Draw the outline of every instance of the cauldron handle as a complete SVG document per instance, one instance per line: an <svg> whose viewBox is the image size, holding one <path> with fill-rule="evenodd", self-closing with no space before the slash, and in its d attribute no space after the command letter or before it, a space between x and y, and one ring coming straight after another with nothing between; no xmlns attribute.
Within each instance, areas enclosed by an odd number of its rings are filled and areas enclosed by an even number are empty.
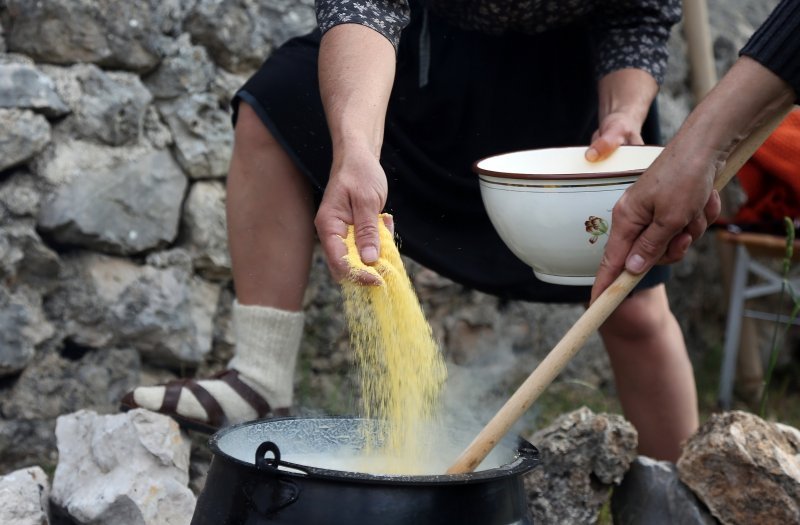
<svg viewBox="0 0 800 525"><path fill-rule="evenodd" d="M255 456L255 467L266 474L264 481L249 486L245 491L253 510L264 516L269 516L297 501L300 494L300 487L290 479L281 479L279 467L281 459L280 449L274 442L265 441L257 448ZM270 458L265 456L271 451L274 457Z"/></svg>
<svg viewBox="0 0 800 525"><path fill-rule="evenodd" d="M269 441L264 441L257 449L255 455L255 466L260 470L273 471L277 471L281 460L281 455L279 447L276 443ZM266 457L267 452L272 452L273 458L271 459Z"/></svg>
<svg viewBox="0 0 800 525"><path fill-rule="evenodd" d="M520 455L533 460L538 463L541 458L539 450L536 447L529 443L523 441L518 444L517 450Z"/></svg>

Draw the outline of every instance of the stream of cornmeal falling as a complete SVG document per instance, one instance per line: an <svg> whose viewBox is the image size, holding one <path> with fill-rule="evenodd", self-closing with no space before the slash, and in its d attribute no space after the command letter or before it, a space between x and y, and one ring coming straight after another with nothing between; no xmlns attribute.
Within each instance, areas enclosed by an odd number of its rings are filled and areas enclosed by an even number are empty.
<svg viewBox="0 0 800 525"><path fill-rule="evenodd" d="M352 225L345 240L348 252L345 258L352 272L367 272L381 278L382 285L364 285L348 280L342 282L345 312L361 386L361 408L363 417L382 422L378 432L365 432L364 469L373 473L406 475L431 473L430 450L426 450L426 431L435 419L439 397L447 375L444 360L426 319L391 234L383 221L379 218L380 258L374 265L365 265L358 255Z"/></svg>

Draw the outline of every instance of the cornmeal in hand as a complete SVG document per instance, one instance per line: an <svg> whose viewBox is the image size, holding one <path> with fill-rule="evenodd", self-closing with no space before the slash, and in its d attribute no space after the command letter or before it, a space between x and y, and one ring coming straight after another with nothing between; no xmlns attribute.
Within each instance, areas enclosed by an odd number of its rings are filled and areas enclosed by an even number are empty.
<svg viewBox="0 0 800 525"><path fill-rule="evenodd" d="M368 266L362 262L356 248L353 227L349 227L345 242L349 253L345 257L351 269L351 277L362 270L382 278L381 285L363 285L347 279L342 282L345 312L361 386L361 407L363 417L385 423L377 434L366 433L366 454L385 458L385 464L381 466L385 474L412 474L425 472L424 430L435 418L439 397L447 375L444 360L420 305L391 233L379 217L380 253L378 261Z"/></svg>

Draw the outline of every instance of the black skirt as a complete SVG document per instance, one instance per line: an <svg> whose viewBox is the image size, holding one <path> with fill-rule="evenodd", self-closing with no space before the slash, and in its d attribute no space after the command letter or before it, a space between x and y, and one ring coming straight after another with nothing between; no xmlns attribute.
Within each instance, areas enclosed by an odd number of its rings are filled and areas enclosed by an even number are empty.
<svg viewBox="0 0 800 525"><path fill-rule="evenodd" d="M589 301L590 287L554 285L537 280L531 268L513 255L497 235L485 211L480 194L478 178L471 170L473 161L494 154L523 149L588 144L597 126L597 93L589 28L582 23L536 35L509 34L497 36L459 30L412 4L412 21L403 33L399 47L396 78L389 104L381 160L388 179L389 194L385 211L393 214L402 253L436 272L466 286L507 299L570 303ZM276 51L233 97L234 123L239 102L249 104L315 188L319 202L330 172L332 149L318 87L317 64L320 35L318 31L290 40ZM642 133L646 144L657 144L660 139L656 112L653 106ZM655 267L640 283L639 288L653 286L668 279L668 267Z"/></svg>

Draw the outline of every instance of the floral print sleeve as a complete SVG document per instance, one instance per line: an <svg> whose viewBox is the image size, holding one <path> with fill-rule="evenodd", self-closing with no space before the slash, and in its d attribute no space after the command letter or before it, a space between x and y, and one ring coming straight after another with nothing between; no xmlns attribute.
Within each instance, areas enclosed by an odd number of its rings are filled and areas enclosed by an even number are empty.
<svg viewBox="0 0 800 525"><path fill-rule="evenodd" d="M345 23L353 23L366 26L385 36L397 50L401 32L408 24L410 19L410 12L407 0L316 0L316 9L318 25L323 34L334 26Z"/></svg>
<svg viewBox="0 0 800 525"><path fill-rule="evenodd" d="M667 42L669 38L671 27L680 20L682 14L680 0L623 0L599 2L594 16L597 41L597 75L601 76L620 69L631 67L645 70L653 76L660 85L663 81L668 57Z"/></svg>
<svg viewBox="0 0 800 525"><path fill-rule="evenodd" d="M599 77L616 70L631 67L645 70L653 76L660 85L663 81L668 55L667 44L672 26L681 19L681 0L428 0L423 4L434 13L461 29L479 31L489 34L502 34L508 31L518 31L524 33L537 33L562 27L581 18L590 17L597 42L597 72ZM338 24L355 23L369 27L383 35L397 48L401 32L409 24L410 14L408 0L316 0L318 25L323 33Z"/></svg>

